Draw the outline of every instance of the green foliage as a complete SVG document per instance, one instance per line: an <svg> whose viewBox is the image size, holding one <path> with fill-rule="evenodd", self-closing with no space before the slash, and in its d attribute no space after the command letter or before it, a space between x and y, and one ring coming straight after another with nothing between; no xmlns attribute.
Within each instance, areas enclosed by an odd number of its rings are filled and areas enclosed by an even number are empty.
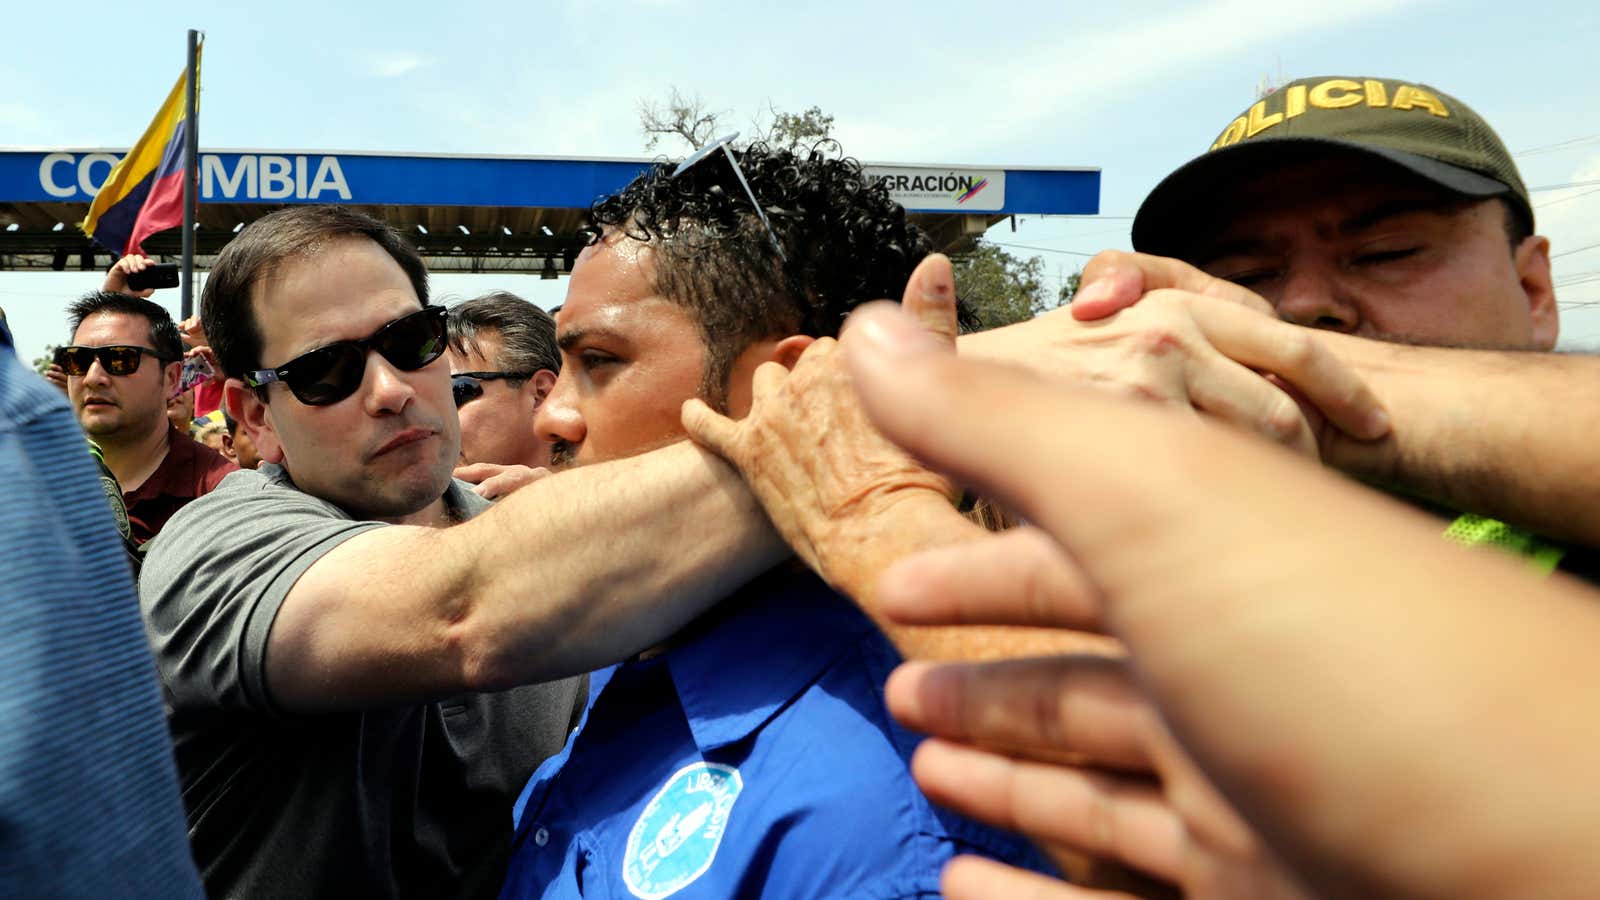
<svg viewBox="0 0 1600 900"><path fill-rule="evenodd" d="M1038 258L1021 259L994 245L979 241L972 252L953 259L957 294L971 305L985 328L999 327L1028 319L1056 305L1056 298L1051 297L1044 284L1044 262Z"/></svg>
<svg viewBox="0 0 1600 900"><path fill-rule="evenodd" d="M757 122L757 137L774 147L794 151L808 149L817 143L830 138L834 120L833 116L825 113L815 104L799 114L780 111L769 105L772 121L769 127L763 130Z"/></svg>
<svg viewBox="0 0 1600 900"><path fill-rule="evenodd" d="M34 359L32 364L36 372L43 375L52 363L54 354L59 345L50 344L45 346L43 355Z"/></svg>
<svg viewBox="0 0 1600 900"><path fill-rule="evenodd" d="M1058 296L1059 304L1063 305L1070 304L1080 286L1082 275L1082 270L1070 274L1060 288Z"/></svg>

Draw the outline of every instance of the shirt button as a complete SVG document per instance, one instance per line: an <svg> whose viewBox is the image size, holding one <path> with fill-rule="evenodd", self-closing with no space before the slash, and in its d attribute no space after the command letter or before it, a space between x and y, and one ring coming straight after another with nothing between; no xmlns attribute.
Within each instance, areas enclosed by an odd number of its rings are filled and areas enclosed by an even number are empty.
<svg viewBox="0 0 1600 900"><path fill-rule="evenodd" d="M533 835L533 839L536 845L540 847L546 846L549 840L549 832L544 826L537 826Z"/></svg>

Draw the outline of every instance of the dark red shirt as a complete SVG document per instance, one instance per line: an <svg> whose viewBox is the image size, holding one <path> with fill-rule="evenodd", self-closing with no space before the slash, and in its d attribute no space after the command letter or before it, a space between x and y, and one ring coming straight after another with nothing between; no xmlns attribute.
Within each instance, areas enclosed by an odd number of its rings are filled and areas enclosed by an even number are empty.
<svg viewBox="0 0 1600 900"><path fill-rule="evenodd" d="M171 516L190 501L209 492L229 473L237 470L238 466L210 448L174 429L168 430L168 451L162 462L140 487L123 495L133 540L141 545L155 536Z"/></svg>

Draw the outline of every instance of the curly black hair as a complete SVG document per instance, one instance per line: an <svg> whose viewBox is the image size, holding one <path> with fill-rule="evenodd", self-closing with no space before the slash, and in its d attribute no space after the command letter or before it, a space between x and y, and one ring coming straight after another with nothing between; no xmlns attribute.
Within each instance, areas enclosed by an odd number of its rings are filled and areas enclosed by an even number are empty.
<svg viewBox="0 0 1600 900"><path fill-rule="evenodd" d="M913 268L931 252L931 243L879 181L866 176L859 162L842 156L836 142L826 141L799 153L758 143L733 152L755 198L767 215L784 255L779 254L726 156L719 150L673 178L675 161L660 161L620 191L591 205L590 220L597 230L616 229L634 239L655 245L655 288L662 297L686 306L697 320L708 355L700 393L717 408L725 405L727 381L737 355L757 340L786 335L836 336L847 314L860 303L880 299L899 300ZM962 307L963 326L977 321Z"/></svg>

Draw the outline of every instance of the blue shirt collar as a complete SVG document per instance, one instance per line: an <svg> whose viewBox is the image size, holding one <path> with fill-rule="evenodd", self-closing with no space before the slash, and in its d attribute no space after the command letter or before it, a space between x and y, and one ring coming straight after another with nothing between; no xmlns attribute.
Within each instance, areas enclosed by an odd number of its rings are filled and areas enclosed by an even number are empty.
<svg viewBox="0 0 1600 900"><path fill-rule="evenodd" d="M696 625L695 630L666 652L666 662L697 747L704 753L738 741L756 731L809 686L839 655L876 627L847 599L834 591L812 573L786 563L747 584Z"/></svg>

